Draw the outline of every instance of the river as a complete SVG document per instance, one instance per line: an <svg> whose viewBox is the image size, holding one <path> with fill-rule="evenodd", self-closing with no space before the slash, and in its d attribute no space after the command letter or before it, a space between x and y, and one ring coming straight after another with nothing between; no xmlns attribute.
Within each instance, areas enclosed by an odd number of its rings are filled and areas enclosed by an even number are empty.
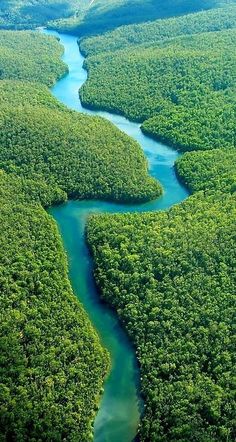
<svg viewBox="0 0 236 442"><path fill-rule="evenodd" d="M148 158L150 174L160 181L164 189L163 197L148 203L136 205L127 205L98 201L72 201L49 210L56 221L60 230L69 263L69 275L74 292L84 307L92 323L100 337L102 345L107 348L110 354L112 366L111 371L105 382L103 394L94 427L94 442L132 442L136 435L142 408L142 402L139 392L139 370L134 349L121 326L115 313L101 302L93 277L93 262L87 248L84 234L87 217L92 213L116 213L153 211L166 209L188 197L188 192L181 184L176 177L173 166L179 155L177 151L148 137L141 132L139 124L131 122L124 117L101 111L93 111L83 108L79 99L78 90L86 80L87 74L83 67L84 58L79 51L76 37L62 34L52 31L44 30L44 34L58 36L65 50L63 59L69 68L69 74L57 82L52 91L54 96L70 108L88 114L101 116L109 120L121 130L139 142Z"/></svg>

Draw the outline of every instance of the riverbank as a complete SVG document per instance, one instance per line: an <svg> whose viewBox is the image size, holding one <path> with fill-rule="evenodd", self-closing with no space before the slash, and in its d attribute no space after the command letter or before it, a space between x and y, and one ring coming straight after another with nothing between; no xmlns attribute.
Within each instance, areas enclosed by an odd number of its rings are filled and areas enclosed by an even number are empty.
<svg viewBox="0 0 236 442"><path fill-rule="evenodd" d="M63 206L52 208L50 212L58 223L68 257L70 269L70 279L74 290L87 312L92 323L99 335L102 343L108 350L111 356L112 370L104 386L104 393L95 423L95 442L102 442L106 440L114 442L131 442L136 435L139 423L141 400L137 387L139 383L139 371L134 349L121 327L117 317L101 300L93 278L93 262L86 245L84 232L87 219L90 214L97 213L122 213L165 209L185 199L188 195L187 190L178 182L174 170L174 162L180 155L172 149L145 136L140 129L140 125L120 116L100 111L94 111L83 108L78 95L78 91L87 78L87 73L83 67L84 59L79 51L76 37L60 34L50 31L45 32L59 38L65 49L63 60L69 67L69 74L58 82L52 90L53 95L70 108L91 115L98 115L109 120L121 130L140 143L148 160L150 174L155 178L159 179L164 189L164 194L157 200L138 205L122 204L98 201L70 201Z"/></svg>

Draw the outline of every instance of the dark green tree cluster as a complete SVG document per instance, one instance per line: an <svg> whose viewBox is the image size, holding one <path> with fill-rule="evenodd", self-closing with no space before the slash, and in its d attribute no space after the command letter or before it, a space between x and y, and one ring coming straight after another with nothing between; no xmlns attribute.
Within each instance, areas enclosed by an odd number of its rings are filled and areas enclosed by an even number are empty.
<svg viewBox="0 0 236 442"><path fill-rule="evenodd" d="M225 192L236 192L236 153L235 149L224 151L226 150L215 149L217 150L202 152L188 152L178 159L176 163L176 170L180 178L192 192L202 190L213 190L211 191L219 190Z"/></svg>
<svg viewBox="0 0 236 442"><path fill-rule="evenodd" d="M160 40L156 43L151 43L112 52L107 52L88 57L84 65L89 70L89 78L81 90L81 99L84 104L91 107L100 107L114 111L118 111L134 120L143 122L142 128L144 132L156 137L160 140L182 150L187 150L221 148L232 148L235 144L235 119L236 97L235 87L236 55L235 51L236 39L236 29L216 31Z"/></svg>
<svg viewBox="0 0 236 442"><path fill-rule="evenodd" d="M46 36L38 32L23 31L19 32L9 31L0 31L0 80L7 79L12 79L28 81L36 81L51 86L55 83L57 79L63 76L67 70L67 66L62 62L60 58L63 53L63 48L55 38Z"/></svg>
<svg viewBox="0 0 236 442"><path fill-rule="evenodd" d="M87 236L95 261L95 275L104 299L116 309L136 348L141 368L141 386L145 402L145 409L140 432L141 442L234 442L236 437L235 402L235 339L236 277L235 273L236 253L235 240L236 194L216 193L211 195L200 192L167 212L158 213L92 216L87 227Z"/></svg>
<svg viewBox="0 0 236 442"><path fill-rule="evenodd" d="M68 278L67 263L60 237L55 223L39 203L42 191L35 184L0 172L1 231L0 236L0 283L1 287L0 306L0 441L7 441L87 441L92 440L92 431L91 424L94 419L99 399L99 393L109 365L108 355L101 347L99 340L81 306L73 295Z"/></svg>
<svg viewBox="0 0 236 442"><path fill-rule="evenodd" d="M27 29L38 26L46 25L48 21L70 16L76 12L78 8L82 9L89 3L88 0L1 0L0 9L0 27L7 29Z"/></svg>
<svg viewBox="0 0 236 442"><path fill-rule="evenodd" d="M96 0L89 3L87 8L81 14L81 8L74 16L52 23L52 26L62 32L67 32L81 36L90 35L96 35L115 28L132 23L141 23L159 18L171 17L186 14L193 12L214 8L228 4L234 4L236 0L173 0L145 0Z"/></svg>
<svg viewBox="0 0 236 442"><path fill-rule="evenodd" d="M203 11L179 17L174 17L170 19L163 19L135 25L122 26L110 32L94 37L88 37L80 41L80 49L85 56L97 55L99 53L115 51L121 49L129 48L143 44L147 45L156 43L171 38L183 35L196 34L206 32L213 32L225 29L231 29L236 27L236 6L233 5L226 8L220 8L207 11Z"/></svg>

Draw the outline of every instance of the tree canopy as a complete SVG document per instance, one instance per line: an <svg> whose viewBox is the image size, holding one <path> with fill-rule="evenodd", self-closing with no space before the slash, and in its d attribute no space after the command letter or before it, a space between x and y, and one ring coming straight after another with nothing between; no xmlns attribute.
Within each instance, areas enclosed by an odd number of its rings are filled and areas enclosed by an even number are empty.
<svg viewBox="0 0 236 442"><path fill-rule="evenodd" d="M195 27L196 19L194 15L168 20L161 24L157 20L154 24L123 28L125 49L119 49L122 42L118 37L118 49L114 50L115 44L111 44L112 53L103 48L112 40L113 33L98 39L98 52L96 56L96 46L91 50L93 39L81 43L82 50L89 55L84 65L90 74L80 93L82 101L87 106L120 112L131 119L142 122L142 129L146 133L181 150L202 150L218 148L232 148L235 144L235 114L236 102L235 81L236 63L235 48L236 40L235 19L235 7L233 16L226 7L228 20L221 22L219 15L212 11L199 14L199 22L194 33L189 35ZM138 45L132 43L136 28ZM148 43L141 43L148 33L150 37ZM171 37L172 25L178 37ZM114 31L114 37L120 36L120 31ZM233 29L226 29L229 22ZM210 20L213 14L215 25ZM145 27L143 34L138 31ZM128 47L129 35L131 42ZM211 31L216 26L217 31ZM156 35L152 30L156 28Z"/></svg>

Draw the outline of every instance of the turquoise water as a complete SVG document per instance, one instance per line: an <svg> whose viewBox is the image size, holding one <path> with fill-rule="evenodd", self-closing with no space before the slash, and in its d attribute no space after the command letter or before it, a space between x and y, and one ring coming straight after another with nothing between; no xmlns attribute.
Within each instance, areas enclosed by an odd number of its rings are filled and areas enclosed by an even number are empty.
<svg viewBox="0 0 236 442"><path fill-rule="evenodd" d="M71 201L61 206L52 208L50 212L58 224L68 257L71 283L75 293L83 305L99 335L103 346L107 348L111 356L112 368L104 386L104 392L94 426L94 442L131 442L135 438L142 408L142 401L139 394L139 371L134 350L119 322L115 313L102 303L95 285L93 277L93 263L85 242L85 226L88 215L92 213L116 213L153 211L166 209L188 197L188 192L177 179L173 167L175 161L179 155L176 151L146 136L141 132L139 124L131 122L123 117L106 112L86 110L82 106L77 92L88 76L83 68L83 58L79 51L76 37L45 30L45 34L58 36L65 49L63 59L69 67L69 74L59 81L52 90L53 95L70 108L87 114L102 116L110 121L123 131L138 141L142 147L149 161L150 174L160 181L164 189L164 195L157 200L147 203L138 205L127 205L98 201Z"/></svg>

